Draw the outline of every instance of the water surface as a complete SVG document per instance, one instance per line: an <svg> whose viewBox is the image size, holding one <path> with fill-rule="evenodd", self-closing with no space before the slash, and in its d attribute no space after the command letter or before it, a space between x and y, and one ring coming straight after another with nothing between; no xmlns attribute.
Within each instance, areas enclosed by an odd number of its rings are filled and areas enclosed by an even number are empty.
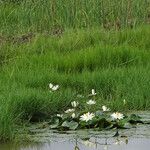
<svg viewBox="0 0 150 150"><path fill-rule="evenodd" d="M116 130L102 131L84 130L74 131L62 132L62 133L55 131L49 130L48 128L36 130L33 126L31 129L31 133L28 138L32 138L31 139L36 142L29 143L17 144L1 144L0 146L0 150L146 150L150 149L150 126L149 124L145 125L138 124L137 126L127 130L119 130L119 137L113 137L113 136L116 132ZM145 119L143 120L149 121L150 119L150 113L144 113L139 114Z"/></svg>

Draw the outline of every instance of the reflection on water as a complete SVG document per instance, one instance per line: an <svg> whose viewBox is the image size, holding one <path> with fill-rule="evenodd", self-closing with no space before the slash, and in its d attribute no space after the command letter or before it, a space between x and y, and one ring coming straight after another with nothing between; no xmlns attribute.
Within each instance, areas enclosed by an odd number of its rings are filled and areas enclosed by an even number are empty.
<svg viewBox="0 0 150 150"><path fill-rule="evenodd" d="M69 139L65 141L60 141L60 139L56 139L59 141L55 141L47 143L37 143L24 145L16 146L9 145L1 146L0 149L3 150L135 150L133 149L140 150L146 150L149 148L150 144L150 139L142 138L131 138L127 143L125 139L111 138L104 138L96 139L98 138L92 139L92 138L88 140L74 139Z"/></svg>
<svg viewBox="0 0 150 150"><path fill-rule="evenodd" d="M0 150L135 150L133 149L140 150L147 150L150 145L150 133L148 135L149 130L150 126L146 126L148 127L144 127L143 134L138 134L142 132L140 131L141 132L136 131L137 129L132 130L131 134L128 134L131 132L126 130L120 131L121 136L117 137L113 137L114 131L112 134L110 131L104 132L81 131L81 133L64 134L52 133L48 140L44 142L37 142L29 144L11 145L12 144L2 145L0 146ZM146 131L146 129L147 130L147 134ZM145 135L146 132L146 136Z"/></svg>
<svg viewBox="0 0 150 150"><path fill-rule="evenodd" d="M0 150L135 150L133 149L140 150L148 150L150 146L150 125L138 125L137 128L134 128L126 130L121 130L119 131L120 135L119 137L113 137L116 131L103 131L83 130L70 132L58 133L57 131L43 130L35 130L33 127L31 131L32 132L34 133L30 135L30 138L35 139L33 140L37 142L31 143L17 145L11 144L6 144L0 145ZM147 119L150 119L150 115L149 114Z"/></svg>

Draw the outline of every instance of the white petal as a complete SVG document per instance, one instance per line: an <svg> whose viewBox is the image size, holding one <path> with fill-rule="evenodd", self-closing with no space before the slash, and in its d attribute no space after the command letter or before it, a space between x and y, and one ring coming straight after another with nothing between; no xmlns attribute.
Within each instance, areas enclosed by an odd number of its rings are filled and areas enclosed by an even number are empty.
<svg viewBox="0 0 150 150"><path fill-rule="evenodd" d="M90 100L86 103L89 105L93 105L96 104L96 101L94 100Z"/></svg>
<svg viewBox="0 0 150 150"><path fill-rule="evenodd" d="M74 101L72 102L71 103L72 107L74 107L74 108L78 106L80 104L78 102Z"/></svg>
<svg viewBox="0 0 150 150"><path fill-rule="evenodd" d="M73 118L75 118L75 113L74 113L70 116Z"/></svg>
<svg viewBox="0 0 150 150"><path fill-rule="evenodd" d="M57 114L57 117L61 117L62 119L63 115L64 114Z"/></svg>
<svg viewBox="0 0 150 150"><path fill-rule="evenodd" d="M85 114L84 113L81 117L80 115L80 120L83 121L88 122L88 121L93 119L95 116L93 113L89 113L89 112Z"/></svg>
<svg viewBox="0 0 150 150"><path fill-rule="evenodd" d="M75 111L75 109L69 109L64 112L66 113L70 113Z"/></svg>
<svg viewBox="0 0 150 150"><path fill-rule="evenodd" d="M58 90L59 86L60 85L56 85L54 86L53 86L52 90L54 91Z"/></svg>
<svg viewBox="0 0 150 150"><path fill-rule="evenodd" d="M92 89L92 94L93 96L96 95L95 91L96 90Z"/></svg>
<svg viewBox="0 0 150 150"><path fill-rule="evenodd" d="M51 82L49 85L50 90L53 86L53 84Z"/></svg>
<svg viewBox="0 0 150 150"><path fill-rule="evenodd" d="M102 110L105 111L110 111L110 108L105 107L107 106L102 106Z"/></svg>

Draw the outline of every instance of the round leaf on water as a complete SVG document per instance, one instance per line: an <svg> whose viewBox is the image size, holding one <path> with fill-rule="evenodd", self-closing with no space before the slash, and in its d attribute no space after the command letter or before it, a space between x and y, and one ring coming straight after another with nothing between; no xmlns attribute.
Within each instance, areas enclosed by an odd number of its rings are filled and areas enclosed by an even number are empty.
<svg viewBox="0 0 150 150"><path fill-rule="evenodd" d="M127 121L131 123L132 124L143 123L145 122L141 121L141 117L137 115L133 114L131 114L128 120L130 121Z"/></svg>
<svg viewBox="0 0 150 150"><path fill-rule="evenodd" d="M99 110L100 111L96 111L95 113L95 117L96 116L100 117L99 116L101 117L103 114L103 112Z"/></svg>
<svg viewBox="0 0 150 150"><path fill-rule="evenodd" d="M130 117L130 119L135 120L136 120L136 121L141 119L141 117L135 114L131 114Z"/></svg>
<svg viewBox="0 0 150 150"><path fill-rule="evenodd" d="M123 127L126 129L129 129L133 127L130 123L125 123Z"/></svg>
<svg viewBox="0 0 150 150"><path fill-rule="evenodd" d="M109 122L104 118L103 118L99 120L98 123L98 127L101 128L105 128L109 126L110 126L111 123Z"/></svg>
<svg viewBox="0 0 150 150"><path fill-rule="evenodd" d="M59 125L59 119L58 118L54 118L51 122L50 124L50 128L53 129L57 128Z"/></svg>
<svg viewBox="0 0 150 150"><path fill-rule="evenodd" d="M74 130L78 128L78 123L74 121L69 121L71 122L67 121L65 121L62 123L62 127L65 127L71 129L69 130Z"/></svg>

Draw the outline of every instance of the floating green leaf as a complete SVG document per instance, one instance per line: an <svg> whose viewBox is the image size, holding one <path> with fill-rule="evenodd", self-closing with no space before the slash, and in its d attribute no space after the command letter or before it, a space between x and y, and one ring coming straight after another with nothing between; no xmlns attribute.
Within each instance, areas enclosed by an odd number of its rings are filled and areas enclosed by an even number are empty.
<svg viewBox="0 0 150 150"><path fill-rule="evenodd" d="M141 121L141 117L135 114L131 114L129 117L129 123L134 124L140 123L144 123L145 122Z"/></svg>
<svg viewBox="0 0 150 150"><path fill-rule="evenodd" d="M69 128L70 130L74 130L77 129L79 124L78 123L74 121L69 121L71 122L67 121L65 121L62 123L62 127Z"/></svg>
<svg viewBox="0 0 150 150"><path fill-rule="evenodd" d="M54 118L54 120L53 118L50 124L50 128L52 129L54 129L58 128L59 124L59 119L58 118Z"/></svg>

